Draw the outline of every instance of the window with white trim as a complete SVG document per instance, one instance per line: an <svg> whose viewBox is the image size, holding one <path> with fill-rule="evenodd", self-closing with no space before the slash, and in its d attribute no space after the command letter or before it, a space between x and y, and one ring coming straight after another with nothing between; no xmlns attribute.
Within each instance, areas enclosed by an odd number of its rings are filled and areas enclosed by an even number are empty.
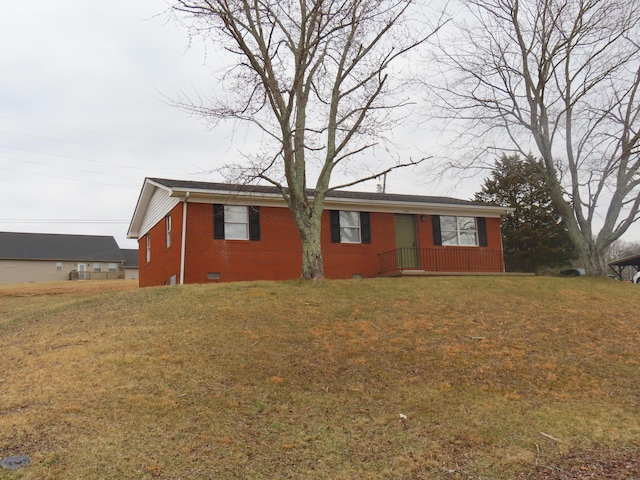
<svg viewBox="0 0 640 480"><path fill-rule="evenodd" d="M214 224L214 239L219 240L243 240L260 241L260 206L240 206L217 204L213 204Z"/></svg>
<svg viewBox="0 0 640 480"><path fill-rule="evenodd" d="M150 234L146 234L146 261L147 263L150 262L151 258L151 241Z"/></svg>
<svg viewBox="0 0 640 480"><path fill-rule="evenodd" d="M62 271L62 269L63 265L62 262L56 262L56 271Z"/></svg>
<svg viewBox="0 0 640 480"><path fill-rule="evenodd" d="M108 271L112 273L117 272L117 264L115 263L109 263L108 266Z"/></svg>
<svg viewBox="0 0 640 480"><path fill-rule="evenodd" d="M353 211L339 211L340 233L340 239L341 243L361 243L361 234L360 213Z"/></svg>
<svg viewBox="0 0 640 480"><path fill-rule="evenodd" d="M369 212L346 211L330 210L329 215L331 231L331 243L360 244L371 244L371 221Z"/></svg>
<svg viewBox="0 0 640 480"><path fill-rule="evenodd" d="M224 223L225 239L243 240L249 240L249 228L248 207L244 206L234 206L224 205Z"/></svg>
<svg viewBox="0 0 640 480"><path fill-rule="evenodd" d="M101 272L102 270L102 264L100 263L94 263L93 266L93 271L96 272Z"/></svg>
<svg viewBox="0 0 640 480"><path fill-rule="evenodd" d="M475 217L453 216L440 216L440 221L442 245L449 246L478 246L478 229Z"/></svg>

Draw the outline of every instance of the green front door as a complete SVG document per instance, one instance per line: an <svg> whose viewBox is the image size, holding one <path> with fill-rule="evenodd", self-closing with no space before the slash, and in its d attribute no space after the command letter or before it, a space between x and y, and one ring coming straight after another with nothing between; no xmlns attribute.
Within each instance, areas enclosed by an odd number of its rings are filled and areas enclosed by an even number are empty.
<svg viewBox="0 0 640 480"><path fill-rule="evenodd" d="M415 219L415 215L397 214L395 216L396 244L398 259L398 268L419 268L417 244L417 236Z"/></svg>

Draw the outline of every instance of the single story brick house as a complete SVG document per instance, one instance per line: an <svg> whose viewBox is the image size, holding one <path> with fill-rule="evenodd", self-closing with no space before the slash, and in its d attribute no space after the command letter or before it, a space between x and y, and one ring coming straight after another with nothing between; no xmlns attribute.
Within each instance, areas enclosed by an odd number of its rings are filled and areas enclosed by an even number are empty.
<svg viewBox="0 0 640 480"><path fill-rule="evenodd" d="M112 236L0 232L0 284L50 281L124 278L124 266L126 259L116 241Z"/></svg>
<svg viewBox="0 0 640 480"><path fill-rule="evenodd" d="M154 178L146 178L129 227L128 237L137 239L139 246L139 285L144 286L250 280L279 280L300 278L301 272L301 240L284 200L276 187L239 185ZM501 216L512 211L507 208L453 198L349 191L333 191L327 196L322 221L322 243L325 277L338 279L370 277L408 273L416 274L432 272L501 273L504 269L500 222Z"/></svg>

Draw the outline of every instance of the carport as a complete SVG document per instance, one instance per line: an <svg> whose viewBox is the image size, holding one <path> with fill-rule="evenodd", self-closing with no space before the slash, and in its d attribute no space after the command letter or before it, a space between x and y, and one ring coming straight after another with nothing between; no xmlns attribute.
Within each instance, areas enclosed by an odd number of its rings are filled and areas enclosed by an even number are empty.
<svg viewBox="0 0 640 480"><path fill-rule="evenodd" d="M627 267L633 267L635 270L631 276L640 270L640 254L635 255L631 256L612 262L610 262L609 265L614 271L619 279L622 280L622 275Z"/></svg>

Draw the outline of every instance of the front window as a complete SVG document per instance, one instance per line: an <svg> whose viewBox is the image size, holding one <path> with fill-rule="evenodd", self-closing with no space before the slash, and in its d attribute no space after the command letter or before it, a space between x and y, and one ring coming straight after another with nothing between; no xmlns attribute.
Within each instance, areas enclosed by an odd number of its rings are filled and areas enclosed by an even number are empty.
<svg viewBox="0 0 640 480"><path fill-rule="evenodd" d="M441 225L442 245L457 246L478 246L477 226L475 217L440 216Z"/></svg>
<svg viewBox="0 0 640 480"><path fill-rule="evenodd" d="M340 241L343 243L361 243L360 218L359 212L349 211L339 211L340 231Z"/></svg>
<svg viewBox="0 0 640 480"><path fill-rule="evenodd" d="M249 224L248 207L244 206L232 206L224 205L224 235L226 239L245 240L249 240Z"/></svg>
<svg viewBox="0 0 640 480"><path fill-rule="evenodd" d="M56 271L62 271L62 266L63 268L62 262L57 262L56 265Z"/></svg>
<svg viewBox="0 0 640 480"><path fill-rule="evenodd" d="M93 266L93 271L96 272L101 272L102 270L102 264L100 263L94 263Z"/></svg>
<svg viewBox="0 0 640 480"><path fill-rule="evenodd" d="M108 266L108 271L112 273L117 271L117 267L116 263L109 263Z"/></svg>

